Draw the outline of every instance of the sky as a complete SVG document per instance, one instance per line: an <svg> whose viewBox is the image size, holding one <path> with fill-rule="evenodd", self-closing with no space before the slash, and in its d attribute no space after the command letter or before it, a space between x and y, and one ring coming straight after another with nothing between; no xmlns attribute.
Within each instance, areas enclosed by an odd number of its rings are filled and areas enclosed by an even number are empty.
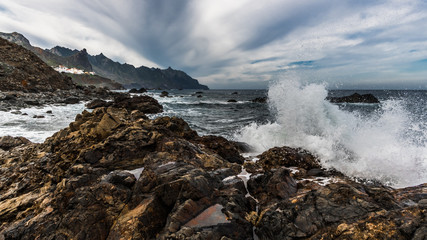
<svg viewBox="0 0 427 240"><path fill-rule="evenodd" d="M294 76L307 83L324 83L328 88L355 89L427 89L427 0L380 0L265 0L261 1L247 0L107 0L0 0L0 32L19 32L28 38L33 45L48 49L58 45L74 49L86 49L91 55L103 54L116 61L141 66L180 69L212 88L267 88L271 82Z"/></svg>

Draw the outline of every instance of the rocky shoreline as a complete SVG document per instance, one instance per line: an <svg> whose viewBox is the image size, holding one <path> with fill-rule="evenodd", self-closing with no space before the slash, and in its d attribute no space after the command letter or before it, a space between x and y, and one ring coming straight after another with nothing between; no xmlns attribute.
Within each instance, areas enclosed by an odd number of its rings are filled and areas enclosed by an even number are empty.
<svg viewBox="0 0 427 240"><path fill-rule="evenodd" d="M10 91L0 91L0 111L9 111L18 110L35 106L41 107L45 105L52 104L74 104L82 102L89 101L95 99L107 99L111 100L115 97L123 95L122 93L112 92L106 88L84 87L81 86L74 89L68 90L58 90L54 91L34 92Z"/></svg>
<svg viewBox="0 0 427 240"><path fill-rule="evenodd" d="M98 101L92 104L93 112L86 111L76 116L75 121L40 144L33 143L21 137L0 137L0 239L265 239L425 239L427 235L427 183L409 188L395 189L376 183L365 183L353 180L336 171L323 169L316 157L304 150L285 147L273 148L252 159L244 159L241 154L241 145L218 136L199 136L184 120L174 117L164 117L149 119L145 114L163 111L156 100L147 96L132 98L118 94L113 102ZM10 109L14 103L3 94L0 102ZM27 107L25 100L22 107Z"/></svg>

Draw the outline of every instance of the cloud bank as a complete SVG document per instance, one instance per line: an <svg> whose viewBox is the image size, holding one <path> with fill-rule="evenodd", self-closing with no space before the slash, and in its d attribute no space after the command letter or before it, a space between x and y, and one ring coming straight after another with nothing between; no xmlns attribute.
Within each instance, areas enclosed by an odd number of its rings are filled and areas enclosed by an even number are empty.
<svg viewBox="0 0 427 240"><path fill-rule="evenodd" d="M17 31L25 35L35 45L50 48L56 45L79 49L86 48L90 54L103 53L116 61L151 67L171 67L184 70L202 83L214 88L265 88L271 80L287 76L287 72L295 72L307 82L326 82L330 88L417 88L427 89L427 33L424 29L427 21L427 3L421 0L407 1L390 1L303 0L299 1L283 0L250 1L246 0L227 1L223 0L211 1L189 0L185 1L97 0L90 1L42 0L38 1L22 0L2 0L0 4L0 31L5 32Z"/></svg>

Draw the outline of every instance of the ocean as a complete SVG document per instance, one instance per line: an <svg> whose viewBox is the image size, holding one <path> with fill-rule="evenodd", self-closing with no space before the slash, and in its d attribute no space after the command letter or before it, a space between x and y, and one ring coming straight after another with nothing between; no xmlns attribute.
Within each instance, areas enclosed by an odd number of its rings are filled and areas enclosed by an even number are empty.
<svg viewBox="0 0 427 240"><path fill-rule="evenodd" d="M213 134L223 136L228 139L248 143L254 150L245 156L254 156L276 146L288 146L306 149L318 157L325 168L334 168L352 177L369 180L378 181L393 187L401 187L412 186L427 182L427 91L393 90L340 90L328 91L323 84L302 84L297 81L279 81L272 84L268 90L206 90L199 92L192 90L169 90L169 97L160 97L161 91L151 91L144 93L157 99L164 107L164 113L149 115L150 119L161 116L178 116L187 121L191 127L201 135ZM48 137L74 120L76 114L84 110L84 103L68 105L55 105L22 109L21 113L1 112L0 135L23 136L35 142L42 142ZM333 104L324 99L328 96L347 96L355 92L360 94L371 93L380 100L381 104ZM267 103L252 102L253 98L268 97ZM32 118L36 115L41 115L45 118Z"/></svg>

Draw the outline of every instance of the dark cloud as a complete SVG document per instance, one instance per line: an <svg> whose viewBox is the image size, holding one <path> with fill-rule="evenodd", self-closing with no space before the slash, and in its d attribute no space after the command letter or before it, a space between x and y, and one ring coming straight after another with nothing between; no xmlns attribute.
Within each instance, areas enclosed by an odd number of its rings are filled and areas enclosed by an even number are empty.
<svg viewBox="0 0 427 240"><path fill-rule="evenodd" d="M295 30L305 26L313 23L324 15L331 6L327 4L324 4L320 1L311 5L302 7L301 9L296 9L292 12L287 12L274 21L261 26L254 31L240 46L244 50L251 50L259 48L276 40L281 39L285 37L290 33Z"/></svg>

